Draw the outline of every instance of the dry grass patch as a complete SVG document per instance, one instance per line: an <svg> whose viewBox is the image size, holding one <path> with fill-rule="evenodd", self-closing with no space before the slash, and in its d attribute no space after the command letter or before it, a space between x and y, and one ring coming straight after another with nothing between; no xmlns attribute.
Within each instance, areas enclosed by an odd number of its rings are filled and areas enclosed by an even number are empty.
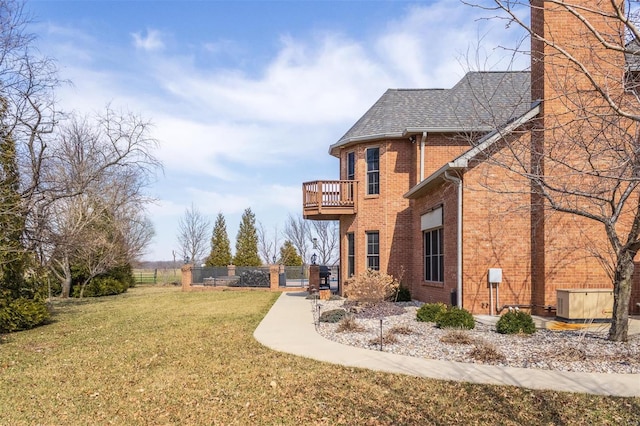
<svg viewBox="0 0 640 426"><path fill-rule="evenodd" d="M341 320L338 324L336 331L339 332L365 332L365 327L358 323L356 319L352 315L348 315Z"/></svg>
<svg viewBox="0 0 640 426"><path fill-rule="evenodd" d="M408 335L413 334L413 330L409 327L407 326L400 325L396 326L393 326L389 331L390 334L399 335Z"/></svg>
<svg viewBox="0 0 640 426"><path fill-rule="evenodd" d="M480 362L487 363L498 363L505 360L505 356L500 352L497 349L493 344L479 340L475 342L475 347L471 351L469 355L475 360Z"/></svg>
<svg viewBox="0 0 640 426"><path fill-rule="evenodd" d="M288 425L408 425L415 424L538 425L542 424L601 425L634 424L640 411L640 398L615 398L432 380L344 367L277 352L262 346L253 337L253 332L278 295L266 292L247 291L196 293L183 293L175 287L145 287L121 295L99 299L56 303L55 322L45 327L9 335L0 346L0 423L8 425L200 425L204 424L227 425L267 424Z"/></svg>
<svg viewBox="0 0 640 426"><path fill-rule="evenodd" d="M439 340L444 343L467 345L472 344L476 341L469 333L463 330L456 330L449 329L445 333Z"/></svg>

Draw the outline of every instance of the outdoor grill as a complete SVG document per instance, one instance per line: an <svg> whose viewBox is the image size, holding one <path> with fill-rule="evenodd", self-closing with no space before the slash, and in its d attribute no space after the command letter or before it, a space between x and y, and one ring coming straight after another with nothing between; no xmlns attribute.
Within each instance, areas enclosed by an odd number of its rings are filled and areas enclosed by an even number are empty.
<svg viewBox="0 0 640 426"><path fill-rule="evenodd" d="M320 265L319 268L319 276L320 280L319 287L320 290L326 289L330 289L329 279L331 274L330 267L329 267L325 265Z"/></svg>

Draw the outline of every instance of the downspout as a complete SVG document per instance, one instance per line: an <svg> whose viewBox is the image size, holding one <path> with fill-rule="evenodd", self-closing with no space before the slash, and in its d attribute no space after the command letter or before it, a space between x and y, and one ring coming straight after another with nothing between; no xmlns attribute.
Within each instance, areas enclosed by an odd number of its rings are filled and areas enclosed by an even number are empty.
<svg viewBox="0 0 640 426"><path fill-rule="evenodd" d="M462 309L462 209L463 205L462 190L462 179L456 176L450 175L448 169L444 175L445 179L454 183L457 187L457 265L457 307Z"/></svg>
<svg viewBox="0 0 640 426"><path fill-rule="evenodd" d="M424 169L425 143L427 135L427 132L423 132L422 135L420 145L420 178L419 182L423 181L425 177L424 174L425 174Z"/></svg>

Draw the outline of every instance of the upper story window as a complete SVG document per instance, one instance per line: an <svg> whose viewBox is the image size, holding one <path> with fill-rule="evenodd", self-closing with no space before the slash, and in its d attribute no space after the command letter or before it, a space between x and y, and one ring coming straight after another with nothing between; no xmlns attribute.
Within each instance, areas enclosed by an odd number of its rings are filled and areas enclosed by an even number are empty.
<svg viewBox="0 0 640 426"><path fill-rule="evenodd" d="M355 180L355 152L350 152L348 153L347 154L347 174L346 179L349 180Z"/></svg>
<svg viewBox="0 0 640 426"><path fill-rule="evenodd" d="M367 172L367 195L379 194L379 148L369 148L366 150Z"/></svg>

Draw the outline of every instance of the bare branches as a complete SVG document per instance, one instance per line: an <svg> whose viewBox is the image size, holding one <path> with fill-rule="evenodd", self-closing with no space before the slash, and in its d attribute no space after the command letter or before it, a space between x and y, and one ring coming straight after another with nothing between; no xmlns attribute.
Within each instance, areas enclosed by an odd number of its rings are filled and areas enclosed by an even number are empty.
<svg viewBox="0 0 640 426"><path fill-rule="evenodd" d="M210 221L192 204L190 208L186 209L184 216L180 220L178 224L178 235L177 237L181 255L186 258L195 263L199 262L204 256L208 247Z"/></svg>
<svg viewBox="0 0 640 426"><path fill-rule="evenodd" d="M307 262L308 258L307 256L308 252L308 245L311 241L311 235L308 221L307 221L299 215L296 217L288 214L287 222L286 220L283 234L287 240L291 242L302 258L303 262Z"/></svg>

